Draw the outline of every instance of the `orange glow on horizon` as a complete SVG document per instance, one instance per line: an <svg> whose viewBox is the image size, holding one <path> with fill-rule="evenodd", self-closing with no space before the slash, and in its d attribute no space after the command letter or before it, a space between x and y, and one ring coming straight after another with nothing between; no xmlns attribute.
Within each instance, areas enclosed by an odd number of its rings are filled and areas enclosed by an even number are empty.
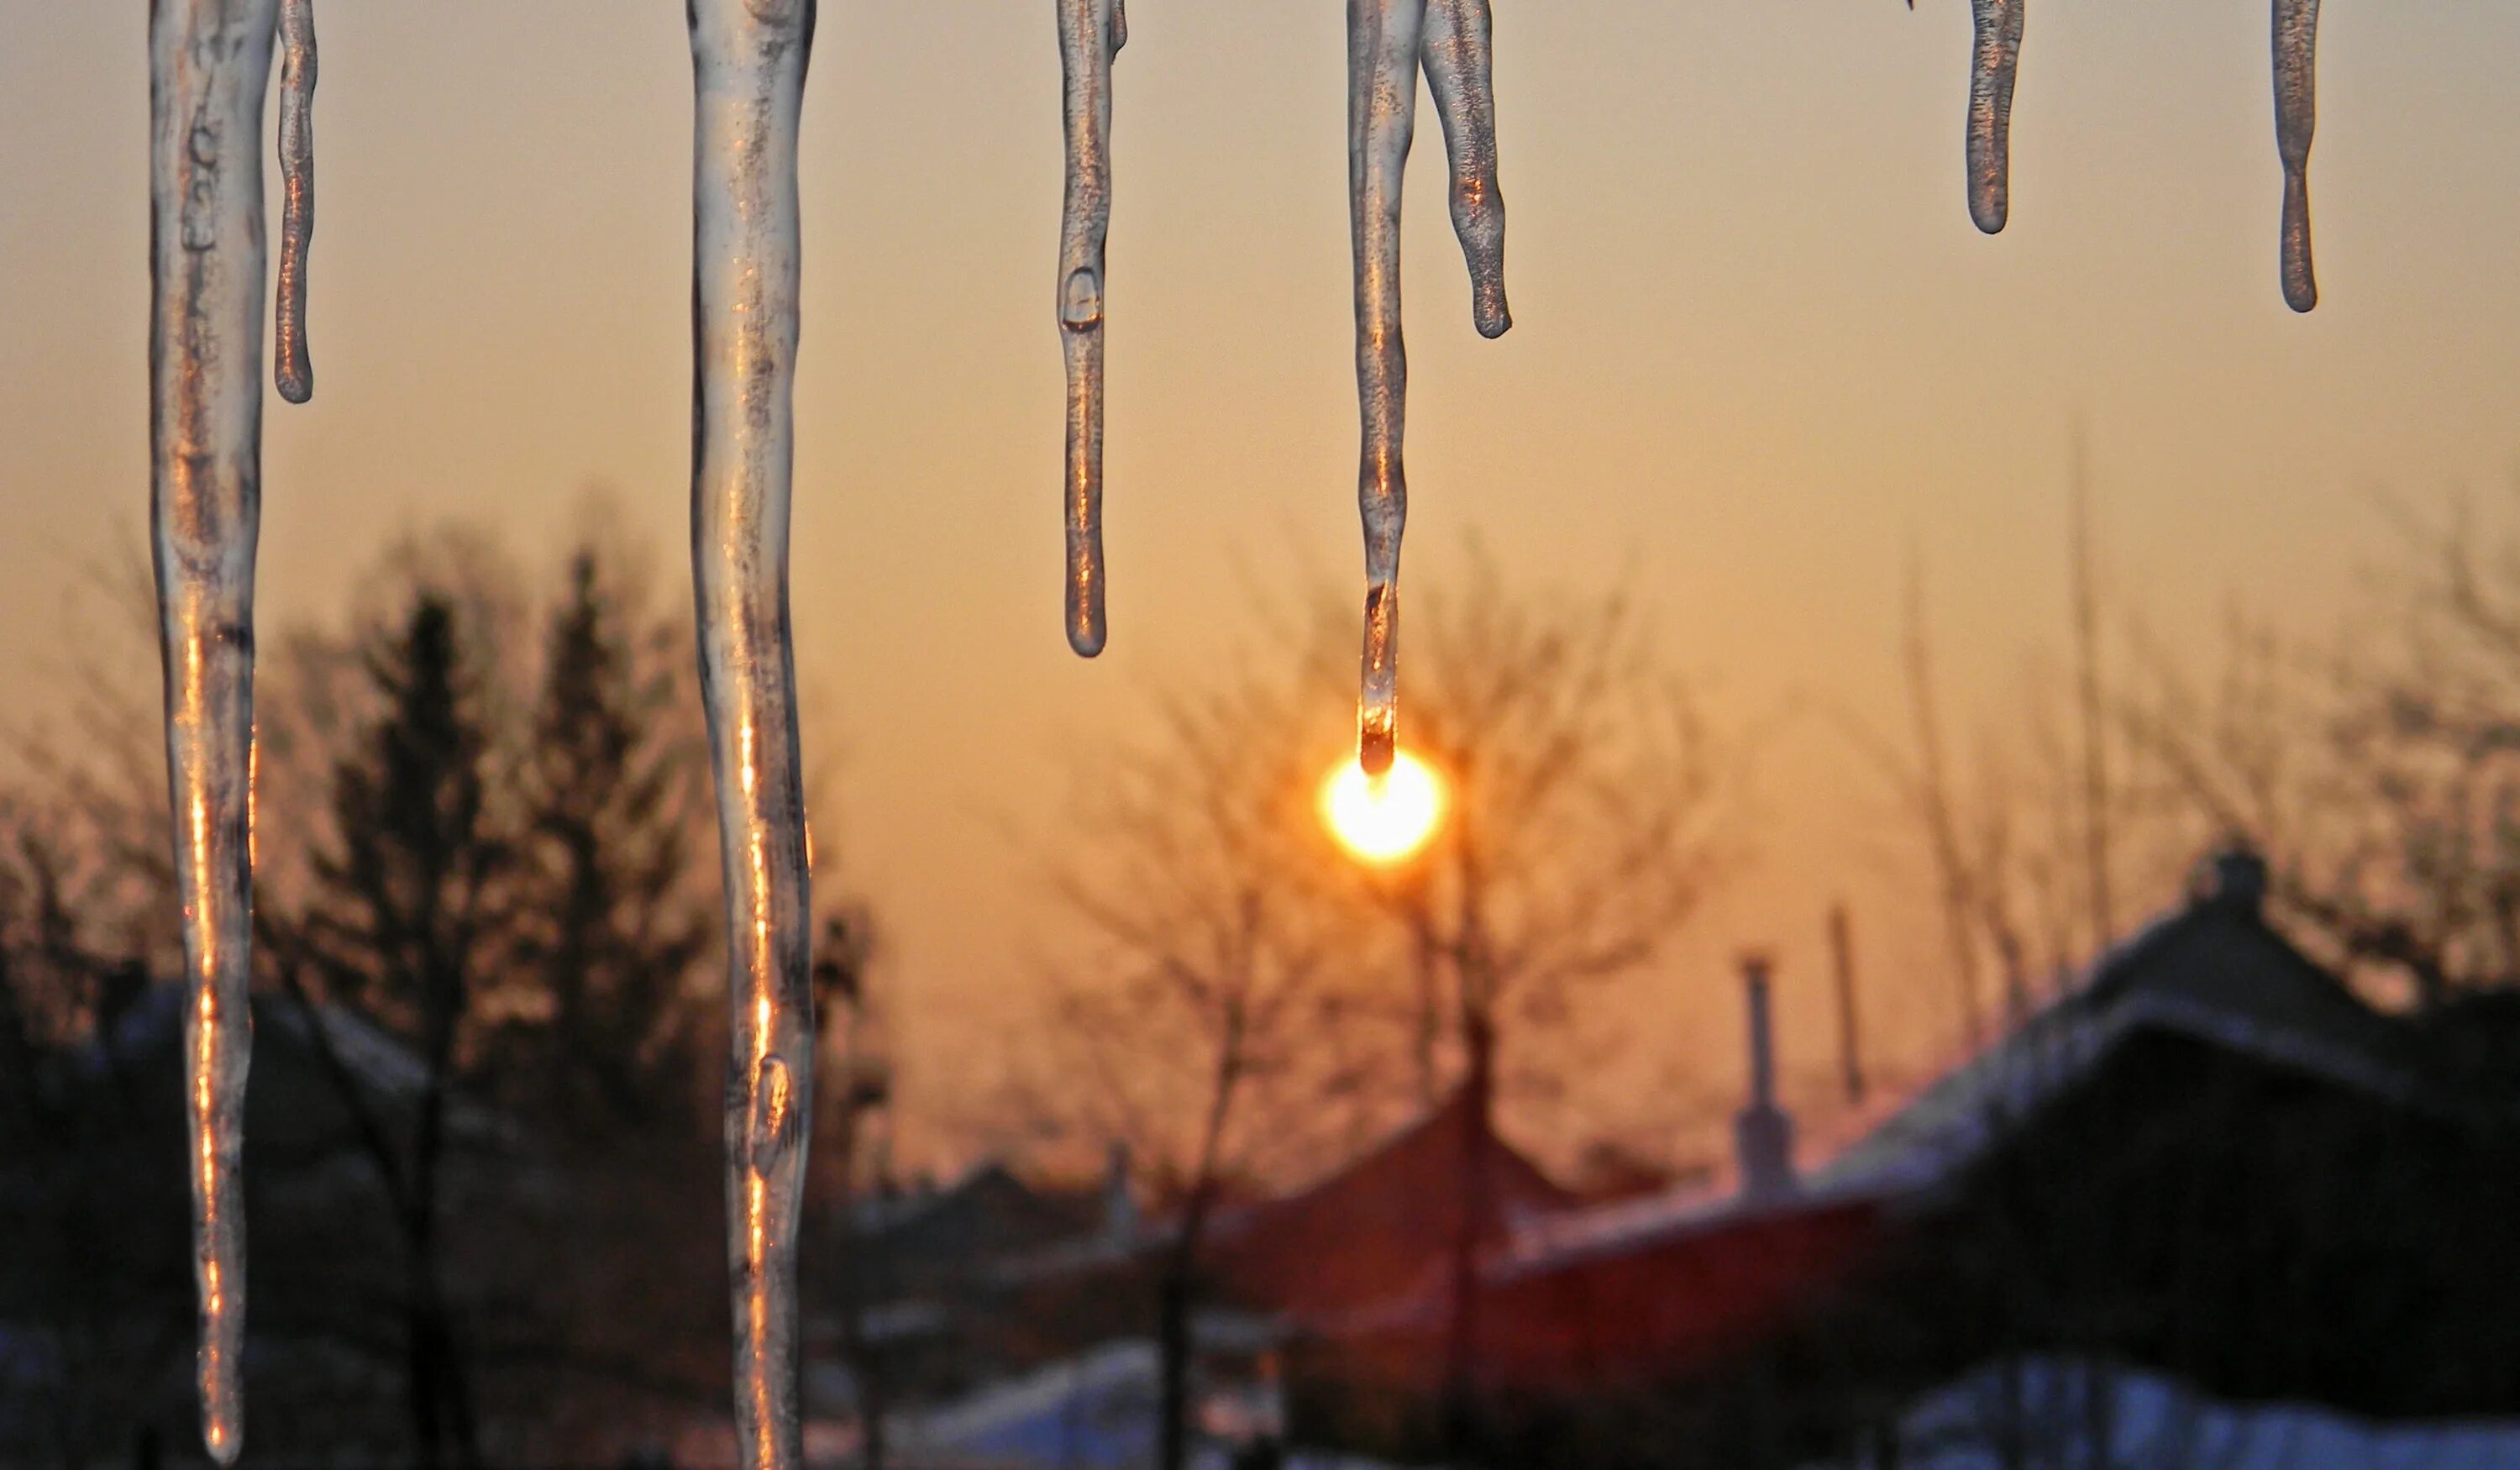
<svg viewBox="0 0 2520 1470"><path fill-rule="evenodd" d="M1367 865L1385 866L1401 863L1421 850L1442 823L1446 796L1438 775L1412 751L1396 751L1391 769L1380 776L1369 776L1352 758L1331 772L1323 782L1319 804L1324 823L1349 854Z"/></svg>

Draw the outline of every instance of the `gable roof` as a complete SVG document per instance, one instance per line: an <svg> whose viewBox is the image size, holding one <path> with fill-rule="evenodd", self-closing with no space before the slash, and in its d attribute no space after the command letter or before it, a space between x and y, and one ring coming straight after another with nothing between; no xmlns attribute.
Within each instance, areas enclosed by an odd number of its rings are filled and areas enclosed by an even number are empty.
<svg viewBox="0 0 2520 1470"><path fill-rule="evenodd" d="M2128 1038L2142 1032L2170 1033L2404 1105L2424 1098L2420 1071L2400 1027L2357 998L2342 980L2308 958L2268 922L2246 878L2256 860L2228 854L2215 865L2225 886L2201 889L2186 902L2101 958L2085 985L2049 1002L1997 1042L1925 1087L1811 1177L1818 1187L1893 1189L1927 1184L1975 1157L2002 1130L2084 1076Z"/></svg>
<svg viewBox="0 0 2520 1470"><path fill-rule="evenodd" d="M1467 1089L1334 1172L1296 1192L1222 1214L1210 1227L1216 1270L1249 1301L1308 1319L1344 1312L1411 1290L1450 1250L1462 1230L1464 1177L1471 1137L1477 1136L1484 1174L1475 1236L1490 1243L1504 1239L1518 1217L1565 1210L1578 1201L1476 1114Z"/></svg>

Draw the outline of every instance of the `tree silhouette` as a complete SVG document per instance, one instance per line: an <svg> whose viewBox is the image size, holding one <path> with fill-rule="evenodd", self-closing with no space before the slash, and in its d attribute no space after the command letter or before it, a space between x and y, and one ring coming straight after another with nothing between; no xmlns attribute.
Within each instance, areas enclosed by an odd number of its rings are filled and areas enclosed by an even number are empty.
<svg viewBox="0 0 2520 1470"><path fill-rule="evenodd" d="M592 546L570 559L564 594L549 617L544 670L530 749L519 782L523 807L517 872L515 985L519 989L498 1046L503 1090L581 1127L628 1129L688 1119L692 975L710 944L710 917L694 882L695 781L700 755L671 674L642 657L630 612Z"/></svg>
<svg viewBox="0 0 2520 1470"><path fill-rule="evenodd" d="M408 1404L422 1465L480 1463L479 1440L443 1275L441 1200L449 1110L459 1069L481 1026L473 1008L502 959L518 851L500 813L491 809L488 745L451 603L440 592L422 590L401 623L367 650L363 667L384 710L334 766L332 842L313 859L315 890L281 950L284 963L301 956L335 997L413 1045L425 1073L417 1104L403 1136L392 1140L371 1111L363 1128L392 1196L405 1256L404 1319Z"/></svg>

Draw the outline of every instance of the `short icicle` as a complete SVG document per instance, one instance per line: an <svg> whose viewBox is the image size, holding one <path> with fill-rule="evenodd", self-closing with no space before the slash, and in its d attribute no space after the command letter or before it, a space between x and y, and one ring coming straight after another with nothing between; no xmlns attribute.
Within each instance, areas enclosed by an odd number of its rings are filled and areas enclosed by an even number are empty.
<svg viewBox="0 0 2520 1470"><path fill-rule="evenodd" d="M2277 143L2284 173L2280 238L2280 281L2285 301L2294 312L2307 313L2317 306L2318 290L2313 266L2307 170L2316 123L2316 49L2319 0L2272 0L2273 79Z"/></svg>
<svg viewBox="0 0 2520 1470"><path fill-rule="evenodd" d="M314 221L314 149L311 109L317 80L317 58L312 0L280 0L281 94L278 151L283 176L283 212L276 315L276 385L282 397L294 405L308 402L314 388L306 337L306 271Z"/></svg>
<svg viewBox="0 0 2520 1470"><path fill-rule="evenodd" d="M1107 635L1102 518L1104 379L1104 256L1110 210L1111 76L1114 59L1127 40L1124 0L1056 0L1064 87L1065 183L1057 307L1068 384L1065 447L1065 626L1070 646L1081 656L1094 657L1103 649Z"/></svg>
<svg viewBox="0 0 2520 1470"><path fill-rule="evenodd" d="M1488 0L1427 0L1422 50L1423 67L1445 134L1451 176L1451 213L1471 279L1474 326L1483 337L1496 338L1510 329L1504 271L1506 213L1499 183L1493 69L1491 7Z"/></svg>
<svg viewBox="0 0 2520 1470"><path fill-rule="evenodd" d="M240 1169L251 1023L248 1007L253 745L253 590L258 527L265 249L261 129L278 0L153 0L150 7L152 276L150 337L153 555L158 595L174 864L189 995L185 1010L186 1102L200 1331L198 1373L205 1448L217 1462L233 1463L242 1446L246 1235Z"/></svg>
<svg viewBox="0 0 2520 1470"><path fill-rule="evenodd" d="M1358 759L1365 772L1379 776L1391 767L1398 737L1396 669L1400 550L1408 507L1403 453L1407 367L1401 313L1401 220L1403 172L1413 140L1420 45L1427 0L1348 0L1350 177L1357 367L1362 425L1359 496L1364 531L1368 581L1361 675Z"/></svg>
<svg viewBox="0 0 2520 1470"><path fill-rule="evenodd" d="M788 549L800 268L797 159L799 113L815 19L815 0L690 0L696 98L693 545L699 650L718 801L728 921L732 1050L726 1118L736 1436L742 1470L792 1470L802 1462L796 1252L813 1075L808 922L810 897L790 633Z"/></svg>
<svg viewBox="0 0 2520 1470"><path fill-rule="evenodd" d="M1969 210L1976 227L1988 235L2002 232L2008 216L2009 125L2027 0L1972 0L1974 34L1967 118L1966 156Z"/></svg>

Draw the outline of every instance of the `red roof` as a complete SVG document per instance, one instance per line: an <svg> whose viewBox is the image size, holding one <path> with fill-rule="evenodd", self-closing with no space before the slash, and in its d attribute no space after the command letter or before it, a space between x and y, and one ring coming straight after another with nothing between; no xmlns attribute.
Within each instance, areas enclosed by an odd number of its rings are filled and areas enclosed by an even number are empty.
<svg viewBox="0 0 2520 1470"><path fill-rule="evenodd" d="M1409 1294L1448 1258L1460 1235L1466 1147L1477 1136L1485 1170L1478 1237L1485 1248L1504 1242L1513 1218L1569 1208L1576 1200L1473 1115L1462 1093L1330 1176L1294 1194L1221 1215L1212 1225L1207 1256L1212 1269L1232 1293L1249 1305L1316 1323Z"/></svg>

